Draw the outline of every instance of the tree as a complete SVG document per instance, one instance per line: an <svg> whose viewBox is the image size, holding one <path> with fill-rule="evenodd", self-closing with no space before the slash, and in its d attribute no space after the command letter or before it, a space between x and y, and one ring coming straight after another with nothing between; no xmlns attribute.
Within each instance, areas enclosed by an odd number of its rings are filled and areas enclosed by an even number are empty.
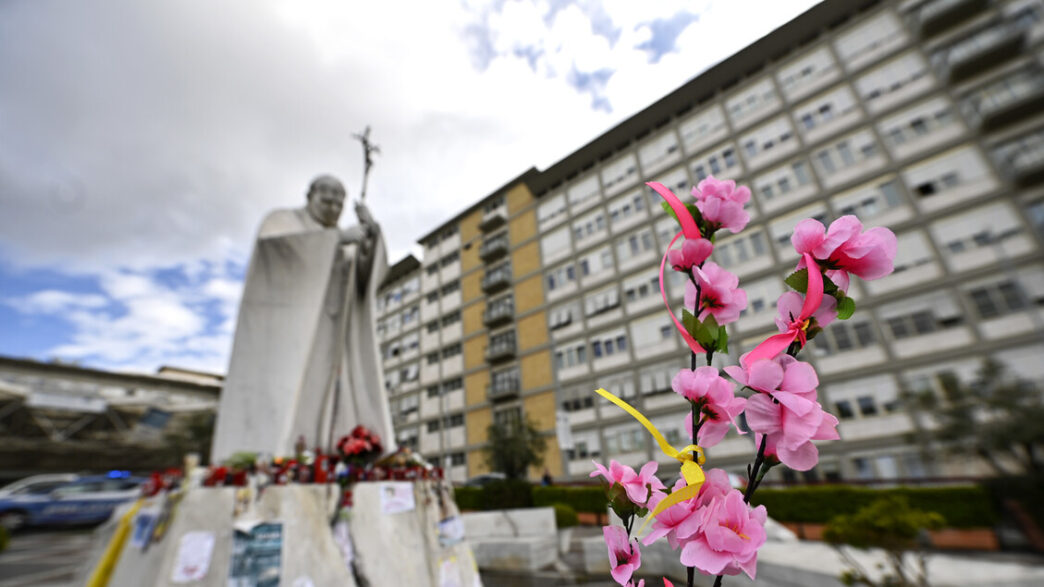
<svg viewBox="0 0 1044 587"><path fill-rule="evenodd" d="M209 460L216 416L210 412L199 412L187 416L182 422L168 430L165 436L165 441L175 454L179 463L187 453L198 453L200 457L200 464L207 465Z"/></svg>
<svg viewBox="0 0 1044 587"><path fill-rule="evenodd" d="M1044 472L1044 428L1044 397L1036 386L1009 373L1001 363L986 359L971 384L965 384L952 372L941 372L938 377L943 398L929 390L916 395L918 406L930 413L939 426L934 435L936 439L944 443L949 451L964 455L973 454L980 456L999 474L1010 474L1014 472ZM1022 471L1010 471L1005 462L1015 463Z"/></svg>
<svg viewBox="0 0 1044 587"><path fill-rule="evenodd" d="M840 580L846 585L860 585L890 587L928 585L925 531L942 527L945 522L941 514L918 510L910 507L907 498L899 496L891 496L876 500L852 514L835 516L824 528L823 539L837 550L842 559L849 567L841 575ZM860 549L878 548L884 550L890 569L883 570L880 582L874 581L871 576L847 550L848 546ZM915 565L908 564L904 557L907 552L915 552Z"/></svg>
<svg viewBox="0 0 1044 587"><path fill-rule="evenodd" d="M525 478L528 468L543 466L543 457L547 447L546 439L527 415L522 421L503 425L492 424L488 428L489 445L484 449L486 462L490 470L504 473L507 479L520 479Z"/></svg>

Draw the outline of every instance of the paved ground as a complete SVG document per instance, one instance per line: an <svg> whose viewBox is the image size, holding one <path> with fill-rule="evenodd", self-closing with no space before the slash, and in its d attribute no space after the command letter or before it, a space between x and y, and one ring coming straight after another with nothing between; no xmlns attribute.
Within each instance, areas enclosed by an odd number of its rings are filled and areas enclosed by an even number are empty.
<svg viewBox="0 0 1044 587"><path fill-rule="evenodd" d="M24 531L15 534L6 550L0 554L0 587L54 587L71 585L78 566L83 563L91 541L91 529L57 529Z"/></svg>

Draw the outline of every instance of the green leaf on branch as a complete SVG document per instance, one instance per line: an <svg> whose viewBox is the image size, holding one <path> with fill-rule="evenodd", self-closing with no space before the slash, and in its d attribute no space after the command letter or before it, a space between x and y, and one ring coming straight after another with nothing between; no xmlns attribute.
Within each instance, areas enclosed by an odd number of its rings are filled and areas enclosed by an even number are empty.
<svg viewBox="0 0 1044 587"><path fill-rule="evenodd" d="M837 307L838 319L843 320L847 320L854 314L856 307L855 301L851 298L846 296L838 301Z"/></svg>
<svg viewBox="0 0 1044 587"><path fill-rule="evenodd" d="M726 327L724 325L720 325L718 330L717 345L717 352L728 353L728 335Z"/></svg>
<svg viewBox="0 0 1044 587"><path fill-rule="evenodd" d="M662 200L661 206L669 216L673 218L677 222L679 222L678 216L668 202Z"/></svg>
<svg viewBox="0 0 1044 587"><path fill-rule="evenodd" d="M807 293L808 281L808 270L805 267L791 274L784 280L786 285L795 290L803 294Z"/></svg>
<svg viewBox="0 0 1044 587"><path fill-rule="evenodd" d="M683 310L682 323L688 333L695 338L697 330L700 324L697 318L688 310Z"/></svg>
<svg viewBox="0 0 1044 587"><path fill-rule="evenodd" d="M703 225L703 220L702 215L694 204L685 204L686 209L698 227L702 227ZM664 201L660 203L665 212L679 224L681 228L681 223L673 207L672 208L668 202ZM702 228L700 233L704 232Z"/></svg>

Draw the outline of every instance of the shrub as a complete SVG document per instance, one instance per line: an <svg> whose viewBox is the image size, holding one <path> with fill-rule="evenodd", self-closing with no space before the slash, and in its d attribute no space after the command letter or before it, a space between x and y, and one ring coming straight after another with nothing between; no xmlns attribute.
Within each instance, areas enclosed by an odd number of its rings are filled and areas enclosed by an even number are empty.
<svg viewBox="0 0 1044 587"><path fill-rule="evenodd" d="M1004 511L1007 506L1006 502L1013 501L1019 504L1022 508L1040 527L1044 528L1044 474L1039 473L1020 476L998 477L987 480L984 484L990 495L996 508L1000 511Z"/></svg>
<svg viewBox="0 0 1044 587"><path fill-rule="evenodd" d="M554 486L533 487L533 501L535 506L552 506L556 503L567 504L577 512L594 513L604 514L607 510L607 501L605 490L599 486L570 487Z"/></svg>
<svg viewBox="0 0 1044 587"><path fill-rule="evenodd" d="M562 529L577 526L579 522L577 513L571 506L561 503L555 503L551 506L554 508L557 529Z"/></svg>
<svg viewBox="0 0 1044 587"><path fill-rule="evenodd" d="M894 496L904 497L912 508L938 512L946 519L948 526L960 528L993 526L997 519L997 514L985 489L978 486L919 488L872 489L847 486L811 486L783 489L761 489L753 497L752 504L766 506L774 519L785 522L827 523L835 516L849 514L869 505L878 498Z"/></svg>
<svg viewBox="0 0 1044 587"><path fill-rule="evenodd" d="M461 510L488 510L509 509L533 507L532 484L522 480L504 480L492 482L482 487L459 487L454 490L455 501Z"/></svg>

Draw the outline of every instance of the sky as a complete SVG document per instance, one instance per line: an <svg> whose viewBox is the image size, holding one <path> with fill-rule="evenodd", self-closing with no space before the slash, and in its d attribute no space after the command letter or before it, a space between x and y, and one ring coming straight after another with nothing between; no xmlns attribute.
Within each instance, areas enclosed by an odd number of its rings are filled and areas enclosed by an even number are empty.
<svg viewBox="0 0 1044 587"><path fill-rule="evenodd" d="M353 136L368 126L379 149L370 177L366 202L384 229L391 262L420 251L415 240L532 166L544 169L715 64L811 7L813 0L516 1L178 0L7 0L0 3L0 355L72 362L107 370L153 372L163 364L222 373L226 369L244 273L259 221L269 209L302 206L309 181L323 172L341 177L354 199L362 182L362 149ZM341 225L353 224L352 206L346 206Z"/></svg>

